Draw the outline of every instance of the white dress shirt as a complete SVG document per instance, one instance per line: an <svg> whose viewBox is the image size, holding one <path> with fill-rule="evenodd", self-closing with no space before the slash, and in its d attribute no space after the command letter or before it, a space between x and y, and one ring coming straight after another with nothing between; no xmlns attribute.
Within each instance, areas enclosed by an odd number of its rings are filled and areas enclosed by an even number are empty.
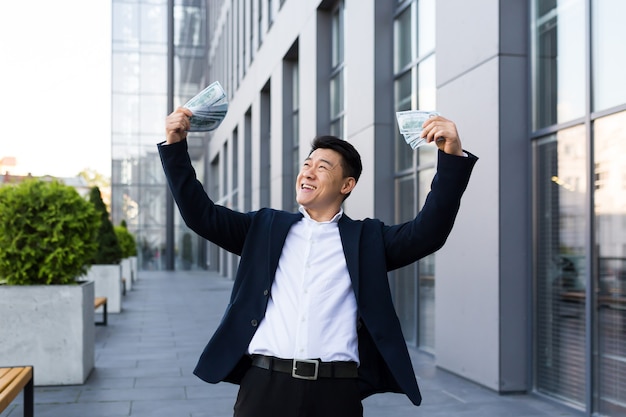
<svg viewBox="0 0 626 417"><path fill-rule="evenodd" d="M319 222L312 220L306 211L300 206L304 218L292 226L287 236L277 268L265 316L250 343L248 352L288 359L320 359L324 361L359 361L356 327L357 313L356 301L348 272L338 227L338 222L343 213L343 209L328 222Z"/></svg>

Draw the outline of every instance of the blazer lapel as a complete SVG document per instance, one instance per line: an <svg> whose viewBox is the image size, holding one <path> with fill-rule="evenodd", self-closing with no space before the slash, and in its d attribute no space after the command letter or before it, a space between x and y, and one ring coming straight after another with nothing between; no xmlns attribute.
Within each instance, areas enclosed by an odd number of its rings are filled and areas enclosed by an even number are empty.
<svg viewBox="0 0 626 417"><path fill-rule="evenodd" d="M268 275L272 281L275 274L285 241L288 233L292 225L298 221L304 216L300 213L292 213L280 211L274 211L273 214L268 235Z"/></svg>
<svg viewBox="0 0 626 417"><path fill-rule="evenodd" d="M351 279L354 292L358 303L359 291L359 245L360 237L362 226L361 222L356 222L349 218L344 214L340 219L338 224L339 228L340 236L342 243L348 271Z"/></svg>

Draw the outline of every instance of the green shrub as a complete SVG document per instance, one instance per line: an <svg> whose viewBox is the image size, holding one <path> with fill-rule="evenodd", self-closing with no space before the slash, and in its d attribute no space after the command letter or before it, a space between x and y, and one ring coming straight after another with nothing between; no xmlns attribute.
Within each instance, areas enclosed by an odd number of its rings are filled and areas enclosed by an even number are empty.
<svg viewBox="0 0 626 417"><path fill-rule="evenodd" d="M97 248L96 252L92 258L91 264L119 264L122 258L122 252L105 204L102 199L99 187L93 186L90 191L89 200L92 204L100 218L100 226L97 235Z"/></svg>
<svg viewBox="0 0 626 417"><path fill-rule="evenodd" d="M122 257L126 258L138 255L137 254L136 244L134 236L130 233L124 225L124 223L117 226L115 226L114 229L116 235L122 252Z"/></svg>
<svg viewBox="0 0 626 417"><path fill-rule="evenodd" d="M74 188L56 181L48 182L31 179L16 185L8 185L0 188L0 275L10 285L52 285L75 284L77 277L86 273L89 262L96 250L96 234L101 221L92 204L82 198Z"/></svg>

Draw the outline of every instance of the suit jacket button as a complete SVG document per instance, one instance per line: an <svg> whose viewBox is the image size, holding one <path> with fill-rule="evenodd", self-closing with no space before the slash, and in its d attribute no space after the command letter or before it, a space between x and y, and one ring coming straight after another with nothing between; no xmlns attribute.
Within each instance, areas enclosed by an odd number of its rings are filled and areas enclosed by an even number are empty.
<svg viewBox="0 0 626 417"><path fill-rule="evenodd" d="M258 324L257 320L253 319L252 321L251 319L251 325L254 327L256 327Z"/></svg>
<svg viewBox="0 0 626 417"><path fill-rule="evenodd" d="M263 294L265 295L263 296L267 296L269 293L269 292L266 288L266 290L264 290Z"/></svg>

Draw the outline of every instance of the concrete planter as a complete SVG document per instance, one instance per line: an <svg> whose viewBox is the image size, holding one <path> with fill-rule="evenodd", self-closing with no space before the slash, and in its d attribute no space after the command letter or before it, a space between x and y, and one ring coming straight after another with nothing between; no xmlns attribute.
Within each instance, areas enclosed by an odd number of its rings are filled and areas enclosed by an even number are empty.
<svg viewBox="0 0 626 417"><path fill-rule="evenodd" d="M121 271L122 277L125 281L125 286L127 291L133 290L132 289L132 266L130 258L123 258L120 264L121 266Z"/></svg>
<svg viewBox="0 0 626 417"><path fill-rule="evenodd" d="M120 313L122 309L122 295L123 291L121 265L119 264L98 264L91 266L87 274L81 278L89 281L93 281L95 285L95 296L103 296L108 298L108 313Z"/></svg>
<svg viewBox="0 0 626 417"><path fill-rule="evenodd" d="M39 386L46 385L72 385L83 384L94 367L95 361L94 290L94 282L82 282L78 285L0 286L0 361L2 365L34 365L34 384Z"/></svg>
<svg viewBox="0 0 626 417"><path fill-rule="evenodd" d="M129 257L131 264L131 278L133 282L136 282L138 278L138 260L137 256L132 256L130 257Z"/></svg>

